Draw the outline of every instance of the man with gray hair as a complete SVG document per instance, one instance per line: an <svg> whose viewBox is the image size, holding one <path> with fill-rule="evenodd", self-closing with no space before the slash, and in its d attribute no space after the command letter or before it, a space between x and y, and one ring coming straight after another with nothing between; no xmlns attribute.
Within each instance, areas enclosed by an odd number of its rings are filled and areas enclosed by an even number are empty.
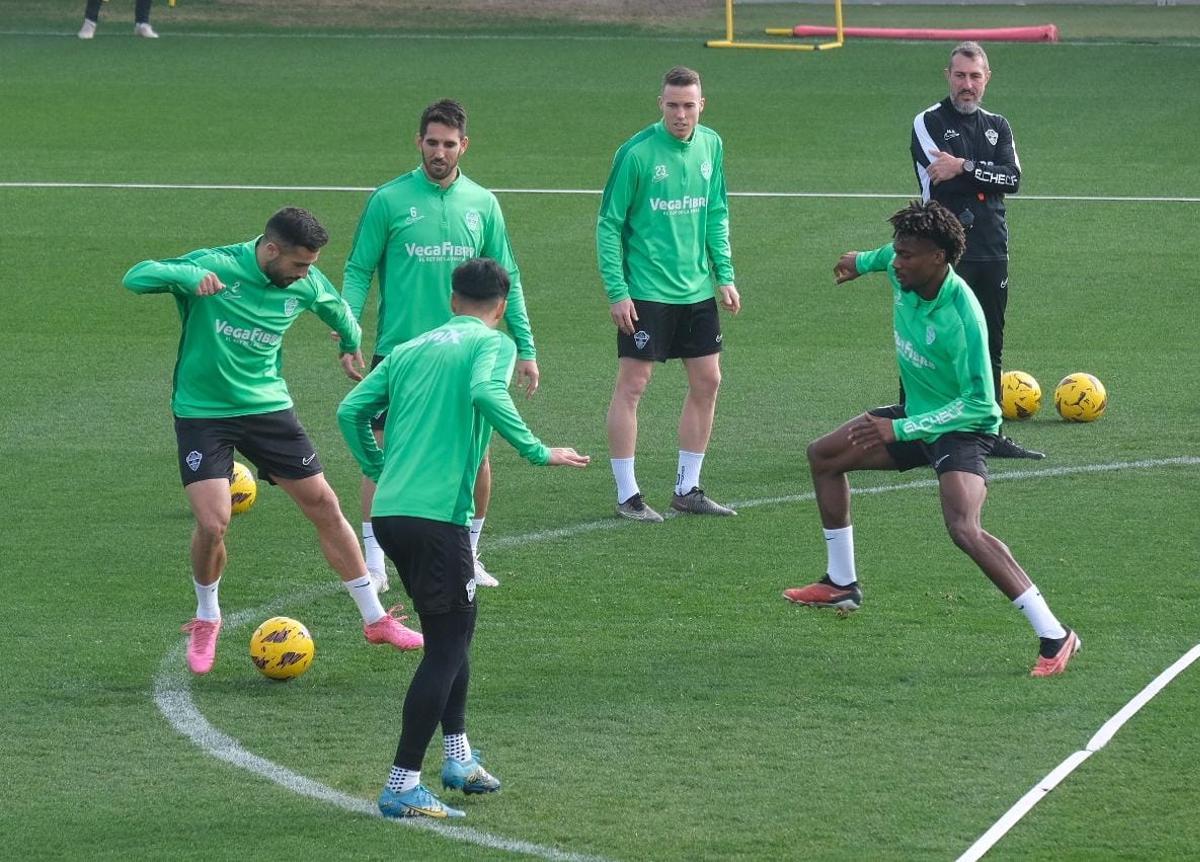
<svg viewBox="0 0 1200 862"><path fill-rule="evenodd" d="M923 201L938 201L958 217L966 233L966 251L954 270L968 283L983 309L988 333L988 348L998 404L1001 399L1002 355L1005 314L1008 297L1008 231L1005 215L1005 195L1018 193L1021 170L1010 125L1005 117L980 107L991 73L987 55L979 43L968 41L955 45L944 73L949 85L948 97L915 115L911 139L911 151ZM1005 436L992 451L993 457L1042 459L1044 454L1026 449Z"/></svg>

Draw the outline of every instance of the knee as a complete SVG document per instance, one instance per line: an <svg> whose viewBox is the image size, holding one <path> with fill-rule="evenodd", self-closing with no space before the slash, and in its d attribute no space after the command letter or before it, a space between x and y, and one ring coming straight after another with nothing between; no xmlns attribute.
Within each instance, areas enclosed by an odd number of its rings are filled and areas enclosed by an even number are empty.
<svg viewBox="0 0 1200 862"><path fill-rule="evenodd" d="M722 380L720 369L715 368L708 372L694 377L689 384L689 388L694 395L705 400L715 400Z"/></svg>
<svg viewBox="0 0 1200 862"><path fill-rule="evenodd" d="M829 450L827 446L823 445L824 441L820 439L810 443L806 449L806 456L812 473L821 473L830 472L831 464L831 459Z"/></svg>
<svg viewBox="0 0 1200 862"><path fill-rule="evenodd" d="M968 519L955 519L946 521L947 530L954 544L966 553L970 554L979 547L982 534L982 530L979 525Z"/></svg>
<svg viewBox="0 0 1200 862"><path fill-rule="evenodd" d="M326 483L324 487L315 492L304 504L303 508L307 516L315 523L321 524L334 522L343 519L338 498L332 487Z"/></svg>
<svg viewBox="0 0 1200 862"><path fill-rule="evenodd" d="M206 543L215 545L220 543L225 537L230 521L229 513L205 512L196 515L196 529L198 537Z"/></svg>
<svg viewBox="0 0 1200 862"><path fill-rule="evenodd" d="M649 381L649 376L635 375L623 375L618 379L615 389L615 398L619 401L635 406L640 400L646 389Z"/></svg>

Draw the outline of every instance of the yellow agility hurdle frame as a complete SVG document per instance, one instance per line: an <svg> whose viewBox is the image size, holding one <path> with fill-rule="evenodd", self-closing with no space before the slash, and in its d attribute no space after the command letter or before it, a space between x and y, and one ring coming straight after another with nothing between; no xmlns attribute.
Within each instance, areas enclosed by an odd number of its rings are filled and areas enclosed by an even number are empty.
<svg viewBox="0 0 1200 862"><path fill-rule="evenodd" d="M724 39L709 40L704 44L711 48L734 48L803 51L822 51L842 47L844 43L844 33L842 7L842 0L834 0L836 36L835 41L820 43L773 42L752 42L736 41L734 33L734 0L726 0L726 34ZM792 35L792 29L772 28L765 31L769 35Z"/></svg>

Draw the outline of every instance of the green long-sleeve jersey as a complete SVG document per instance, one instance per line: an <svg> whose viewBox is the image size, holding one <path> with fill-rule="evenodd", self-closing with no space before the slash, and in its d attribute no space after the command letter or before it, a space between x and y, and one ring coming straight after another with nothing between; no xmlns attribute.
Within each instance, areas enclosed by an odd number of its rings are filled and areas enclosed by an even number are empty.
<svg viewBox="0 0 1200 862"><path fill-rule="evenodd" d="M890 243L875 250L858 254L854 262L859 273L886 271L892 288L895 351L905 395L905 418L892 421L897 441L918 440L930 442L951 431L998 433L1002 414L994 399L994 386L988 350L986 323L980 305L970 289L951 267L933 300L924 300L915 292L903 290L894 271L895 248Z"/></svg>
<svg viewBox="0 0 1200 862"><path fill-rule="evenodd" d="M401 515L466 525L474 513L474 483L493 428L532 464L547 465L551 453L530 431L515 408L507 388L515 366L516 350L511 339L472 316L462 315L393 349L381 363L345 397L337 412L340 428L363 473L378 484L372 508L373 516ZM379 450L370 427L370 418L387 408L385 429L386 451Z"/></svg>
<svg viewBox="0 0 1200 862"><path fill-rule="evenodd" d="M183 324L173 378L172 410L176 416L188 418L216 418L259 414L289 408L294 404L282 375L282 336L302 312L311 311L341 336L340 351L353 354L360 347L361 331L356 319L331 283L315 266L310 268L307 276L282 289L270 282L257 263L255 249L260 237L243 244L193 251L179 258L161 261L147 260L133 266L124 276L123 285L136 294L171 293ZM215 273L226 288L213 296L197 296L196 289L207 272Z"/></svg>
<svg viewBox="0 0 1200 862"><path fill-rule="evenodd" d="M380 295L375 354L386 355L393 347L445 323L452 315L450 304L452 270L472 257L490 257L507 270L511 282L505 323L516 342L520 359L535 359L536 352L519 271L512 252L502 211L494 195L462 174L446 189L429 180L420 166L378 188L369 198L358 225L344 270L343 295L358 320L361 316L374 274L378 273Z"/></svg>
<svg viewBox="0 0 1200 862"><path fill-rule="evenodd" d="M690 304L713 297L714 285L735 283L729 236L728 206L723 164L723 142L712 129L698 124L689 140L678 140L659 121L636 134L617 150L603 194L596 229L597 256L602 279L610 303L632 298L675 304Z"/></svg>

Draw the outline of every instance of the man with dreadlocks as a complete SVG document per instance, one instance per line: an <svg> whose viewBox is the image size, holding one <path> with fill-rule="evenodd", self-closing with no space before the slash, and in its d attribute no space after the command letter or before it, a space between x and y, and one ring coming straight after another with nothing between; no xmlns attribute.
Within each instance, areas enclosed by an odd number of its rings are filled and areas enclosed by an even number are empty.
<svg viewBox="0 0 1200 862"><path fill-rule="evenodd" d="M1061 624L1005 544L981 528L980 515L987 493L986 459L999 438L1000 412L995 402L986 325L978 300L953 268L965 248L964 230L958 219L939 203L914 201L891 217L894 241L868 253L846 252L834 267L835 283L841 284L869 272L886 272L892 285L896 352L906 405L872 409L808 445L807 453L828 552L827 574L819 582L783 592L788 601L815 607L834 607L845 613L859 608L863 595L855 571L848 473L859 470L905 470L928 465L936 470L944 519L952 539L1027 618L1042 642L1032 676L1049 676L1063 672L1082 643L1076 633Z"/></svg>

